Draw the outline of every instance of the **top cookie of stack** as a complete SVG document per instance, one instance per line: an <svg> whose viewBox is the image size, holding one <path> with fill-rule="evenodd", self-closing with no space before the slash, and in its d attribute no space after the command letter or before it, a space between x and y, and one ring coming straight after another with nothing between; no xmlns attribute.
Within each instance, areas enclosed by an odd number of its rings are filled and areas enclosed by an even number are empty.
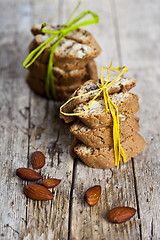
<svg viewBox="0 0 160 240"><path fill-rule="evenodd" d="M88 31L82 29L78 29L71 32L63 38L57 47L54 52L53 63L53 68L52 68L54 79L56 91L56 95L58 100L64 100L68 99L73 92L83 83L89 79L98 79L96 65L93 59L100 54L101 50L99 46L93 37ZM49 58L50 47L56 42L57 38L40 54L40 56L36 60L29 68L29 72L27 77L27 81L32 89L40 95L45 96L45 80L47 69L48 62ZM41 25L34 25L31 29L32 34L33 32L34 37L29 46L29 51L31 52L46 40L47 40L50 35L41 33ZM59 30L62 27L55 27L47 25L44 29L55 31Z"/></svg>
<svg viewBox="0 0 160 240"><path fill-rule="evenodd" d="M62 115L59 116L67 122L70 122L77 119L77 120L71 127L71 131L79 142L73 142L76 143L72 147L76 155L87 165L91 167L100 168L110 168L114 166L115 162L113 138L113 120L109 109L107 113L105 111L105 102L102 93L92 104L88 110L84 113L75 117L69 117ZM108 89L109 96L113 103L118 107L119 119L119 127L120 139L121 145L125 153L127 161L136 156L142 151L145 145L145 142L138 132L140 127L139 124L139 118L135 114L139 109L138 96L129 92L130 89L136 85L136 80L129 78L120 78L111 85ZM80 97L73 100L68 104L63 107L63 112L67 112L80 113L84 111L87 107L90 101L98 92L89 94L84 96L79 95L98 89L97 82L92 80L85 83L82 87L76 90L73 96L78 96ZM120 163L123 162L121 158Z"/></svg>

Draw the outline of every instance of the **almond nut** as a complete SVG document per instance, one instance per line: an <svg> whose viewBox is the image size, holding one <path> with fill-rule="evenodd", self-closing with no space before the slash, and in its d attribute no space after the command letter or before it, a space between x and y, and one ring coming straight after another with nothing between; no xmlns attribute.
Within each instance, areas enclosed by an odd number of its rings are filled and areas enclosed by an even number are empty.
<svg viewBox="0 0 160 240"><path fill-rule="evenodd" d="M24 193L25 195L33 200L43 200L41 201L49 200L53 199L53 195L51 191L50 191L46 188L40 185L36 184L30 184L26 186L24 190Z"/></svg>
<svg viewBox="0 0 160 240"><path fill-rule="evenodd" d="M115 223L123 223L125 222L135 215L136 211L134 208L126 207L117 207L113 209L108 212L107 217L110 222Z"/></svg>
<svg viewBox="0 0 160 240"><path fill-rule="evenodd" d="M37 180L42 178L40 174L31 169L27 168L20 168L16 170L16 175L20 178L24 180L33 181Z"/></svg>
<svg viewBox="0 0 160 240"><path fill-rule="evenodd" d="M101 186L97 185L96 186L89 188L86 192L84 197L87 203L91 206L92 206L96 205L98 201L101 194Z"/></svg>
<svg viewBox="0 0 160 240"><path fill-rule="evenodd" d="M61 181L60 179L52 178L48 178L50 179L45 179L39 182L39 184L40 184L47 188L53 188L58 185Z"/></svg>
<svg viewBox="0 0 160 240"><path fill-rule="evenodd" d="M39 151L34 152L31 156L31 161L33 168L39 169L43 167L45 164L45 157L43 153Z"/></svg>

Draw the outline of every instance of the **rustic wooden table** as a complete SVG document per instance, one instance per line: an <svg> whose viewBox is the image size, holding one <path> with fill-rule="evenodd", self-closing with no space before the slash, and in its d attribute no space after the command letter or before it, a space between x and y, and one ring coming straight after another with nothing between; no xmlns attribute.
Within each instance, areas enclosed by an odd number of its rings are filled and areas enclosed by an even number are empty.
<svg viewBox="0 0 160 240"><path fill-rule="evenodd" d="M34 0L6 0L0 2L0 72L0 152L1 166L0 170L1 180L0 186L1 198L0 239L4 240L23 239L64 240L68 239L77 240L89 240L93 239L104 240L160 239L160 190L159 186L160 176L160 87L160 13L160 0L136 0L132 1L122 0L87 0L82 2L79 12L88 9L98 13L100 18L100 24L86 27L91 31L103 50L101 55L97 59L98 70L103 66L108 66L112 56L114 60L114 66L126 65L130 71L125 75L135 77L138 83L134 91L140 96L140 110L138 114L140 118L141 132L147 143L145 150L136 158L121 166L106 170L88 168L78 160L74 161L69 154L69 148L71 141L71 136L68 126L58 117L60 103L43 99L33 93L25 83L25 76L27 71L23 69L22 63L28 53L27 48L32 37L30 30L31 25L45 22L54 24L63 23L76 4L74 0L48 0L44 1ZM20 167L31 167L29 156L34 150L39 150L46 154L46 165L40 172L45 177L54 177L62 179L61 183L55 190L54 200L45 202L28 200L23 193L23 188L27 183L20 180L15 174L16 169ZM135 207L138 211L131 221L118 225L109 223L106 218L107 211L116 206L125 206ZM100 184L102 188L102 195L97 205L91 208L84 202L83 197L85 190L96 184Z"/></svg>

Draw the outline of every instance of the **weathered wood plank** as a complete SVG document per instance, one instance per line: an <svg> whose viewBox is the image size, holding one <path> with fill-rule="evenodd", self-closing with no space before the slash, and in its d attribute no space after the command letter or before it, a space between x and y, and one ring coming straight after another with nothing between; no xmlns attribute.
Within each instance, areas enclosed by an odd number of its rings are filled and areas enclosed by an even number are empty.
<svg viewBox="0 0 160 240"><path fill-rule="evenodd" d="M73 196L71 222L70 239L78 240L79 239L139 239L140 234L139 231L139 221L137 216L130 222L120 225L114 225L107 222L106 215L109 210L116 206L130 206L136 208L136 200L134 184L134 179L131 161L125 165L109 170L92 169L87 167L78 160L75 170L75 176L73 188ZM108 1L99 1L99 4L88 1L88 6L91 6L92 10L99 13L101 23L93 28L93 32L96 39L101 42L103 52L97 61L99 70L101 66L109 65L112 56L116 56L117 61L113 61L115 66L120 60L117 42L115 36L115 22L113 5ZM84 192L90 187L97 184L102 186L102 195L98 205L91 208L84 201Z"/></svg>
<svg viewBox="0 0 160 240"><path fill-rule="evenodd" d="M1 73L0 80L0 90L1 94L0 105L0 131L1 135L0 142L1 148L0 152L1 160L2 161L0 170L1 176L0 187L0 191L2 195L1 203L0 228L0 238L6 240L19 239L21 229L25 229L26 210L25 212L26 204L26 199L22 193L24 184L24 182L20 181L15 175L15 170L22 166L27 166L28 146L28 127L29 105L29 91L23 79L24 71L23 72L22 62L24 58L24 50L28 43L29 39L22 28L22 15L23 17L23 28L30 26L30 14L29 1L16 1L16 4L10 1L0 2L1 15L0 13L1 22L0 57L0 69ZM25 16L24 12L25 8L27 11Z"/></svg>
<svg viewBox="0 0 160 240"><path fill-rule="evenodd" d="M32 94L31 100L30 127L30 143L29 154L37 150L41 151L45 154L46 158L46 163L44 167L40 171L43 178L53 177L54 178L62 179L61 183L54 190L55 194L54 200L46 202L44 202L28 200L27 209L27 232L24 239L35 239L35 235L38 238L42 237L42 239L66 239L66 235L68 235L68 222L69 210L70 192L72 177L73 162L69 154L69 145L71 141L71 135L70 137L68 126L64 126L64 124L59 118L59 108L60 104L54 102L48 101ZM31 164L28 165L31 167Z"/></svg>
<svg viewBox="0 0 160 240"><path fill-rule="evenodd" d="M69 154L69 146L71 142L71 136L69 133L69 127L65 125L63 121L59 119L59 107L61 103L46 100L32 93L30 103L30 125L29 129L30 133L29 150L29 155L36 150L42 151L46 157L46 164L40 171L44 179L50 177L62 179L61 184L54 189L54 200L46 202L28 200L27 205L27 226L26 231L24 234L24 239L38 239L40 238L48 240L53 239L65 239L68 235L69 213L70 193L72 178L73 161ZM59 10L60 6L58 1L54 4L50 1L44 2L34 1L33 8L33 23L40 23L47 22L57 24L58 14L60 14ZM31 167L30 162L29 165Z"/></svg>
<svg viewBox="0 0 160 240"><path fill-rule="evenodd" d="M136 185L136 191L139 214L141 221L141 239L160 239L160 232L158 228L158 224L160 217L160 207L159 209L160 197L159 184L160 174L158 160L159 162L159 144L160 140L159 135L160 123L159 119L160 109L159 100L160 94L159 87L159 78L160 72L158 67L159 63L159 55L160 49L158 45L160 32L159 25L160 18L159 11L160 6L159 1L133 1L127 4L125 0L120 2L116 1L117 10L119 22L121 50L122 54L123 64L127 63L130 71L129 71L128 75L133 76L137 79L137 84L136 91L140 97L140 105L141 107L139 113L140 118L141 132L147 143L145 150L134 160L134 170Z"/></svg>
<svg viewBox="0 0 160 240"><path fill-rule="evenodd" d="M115 5L117 10L117 14L119 30L120 42L122 57L122 63L127 65L129 69L138 68L148 67L159 66L160 47L159 44L159 26L160 18L159 14L160 8L160 2L157 0L153 1L145 0L138 1L138 0L133 1L129 1L123 0L121 1L115 0Z"/></svg>
<svg viewBox="0 0 160 240"><path fill-rule="evenodd" d="M159 9L160 5L158 0L152 2L148 0L129 2L125 0L120 1L84 1L78 11L89 9L100 14L100 21L98 25L88 26L87 30L91 31L103 49L102 55L97 58L98 69L109 64L111 57L115 57L114 66L120 65L122 61L130 70L128 75L137 78L137 85L135 92L139 94L141 109L139 113L142 134L147 142L145 150L134 161L110 170L100 170L88 168L79 161L75 162L74 171L72 173L73 163L68 152L71 138L68 127L58 117L58 108L60 103L50 102L31 93L24 81L25 73L22 67L22 63L27 53L27 47L31 37L29 31L31 24L46 22L55 24L64 23L76 2L59 0L54 1L48 0L44 2L23 0L13 1L7 0L0 3L1 15L0 13L1 22L0 29L4 36L0 40L0 68L1 72L0 81L1 98L0 103L0 130L1 136L0 141L1 147L0 154L2 161L0 172L1 176L0 189L2 195L1 209L0 238L5 240L20 239L68 239L68 226L70 227L69 239L160 239L159 222L160 217L159 200L160 192L158 187L160 178L158 161L160 156L159 145L160 141L159 134L160 125L159 116L160 112L159 99L160 94L159 87L159 36ZM44 177L55 177L63 179L61 184L56 187L54 200L49 202L35 202L26 199L22 193L25 183L18 179L15 175L16 168L24 166L31 166L27 156L36 150L40 150L46 154L46 165L40 172ZM114 225L107 222L106 217L107 211L116 205L127 205L137 208L138 212L131 221L121 225ZM86 190L94 184L100 184L102 188L102 195L97 206L90 208L84 201L83 197Z"/></svg>
<svg viewBox="0 0 160 240"><path fill-rule="evenodd" d="M1 148L0 152L1 164L0 172L1 174L0 191L2 195L1 204L0 238L6 240L19 239L20 229L25 227L26 211L25 212L26 204L26 199L22 193L24 184L15 174L15 170L18 168L27 166L28 146L28 128L29 106L29 91L22 77L24 72L21 66L21 62L24 56L22 51L23 49L21 44L28 40L25 34L24 34L19 42L20 35L10 36L12 35L6 35L3 39L0 44L2 54L0 60L1 75L0 78L0 90L1 94L0 105L0 144Z"/></svg>
<svg viewBox="0 0 160 240"><path fill-rule="evenodd" d="M145 139L147 143L145 150L134 160L135 172L136 183L137 189L137 196L139 207L139 212L141 221L142 235L142 239L160 239L159 223L160 219L160 210L159 206L160 202L160 193L159 186L160 174L159 161L160 153L159 149L160 139L160 120L159 122L160 108L159 102L160 96L160 91L158 87L160 74L160 70L154 67L154 71L150 69L138 70L136 74L137 82L137 91L140 96L140 100L141 108L139 114L141 121L140 120L141 128L141 132Z"/></svg>

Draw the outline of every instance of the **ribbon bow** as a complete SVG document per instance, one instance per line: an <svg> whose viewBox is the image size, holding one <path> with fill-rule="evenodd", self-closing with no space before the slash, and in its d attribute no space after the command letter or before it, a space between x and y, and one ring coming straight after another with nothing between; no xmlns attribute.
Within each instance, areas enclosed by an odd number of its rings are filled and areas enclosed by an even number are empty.
<svg viewBox="0 0 160 240"><path fill-rule="evenodd" d="M54 99L56 99L56 94L53 74L52 69L53 62L54 52L56 48L59 44L62 39L69 33L81 27L88 25L94 24L99 22L99 18L98 15L90 11L86 11L81 13L71 21L70 21L75 12L78 8L81 3L79 2L78 4L69 17L66 23L61 29L56 31L42 29L46 26L46 23L42 24L42 25L41 29L42 33L52 34L50 37L39 46L30 53L22 65L26 68L28 68L38 57L51 43L52 45L53 40L57 37L57 39L55 43L50 47L49 56L49 60L48 64L47 73L45 84L46 93L49 98L50 96L50 89L51 89ZM82 22L78 23L80 20L90 14L94 18L87 20L86 20Z"/></svg>
<svg viewBox="0 0 160 240"><path fill-rule="evenodd" d="M120 161L120 157L122 157L124 164L126 161L126 159L125 154L120 144L119 127L118 107L116 106L110 98L108 93L107 88L111 86L122 74L128 71L127 67L126 66L114 68L112 66L112 59L109 67L102 67L100 73L100 79L101 83L97 83L98 89L91 91L81 95L76 96L70 99L60 107L60 113L67 116L76 116L84 114L90 107L94 101L98 98L99 95L103 92L104 99L105 103L105 112L108 113L109 109L113 119L113 138L114 148L115 162L115 166L118 166ZM94 93L97 92L98 92L93 98L90 102L87 107L83 112L79 113L66 113L62 111L63 107L67 104L74 99L90 94ZM110 82L109 83L110 77L110 71L116 72L117 71L121 71L115 79ZM102 70L103 70L106 69L108 73L108 78L106 82L104 80Z"/></svg>

